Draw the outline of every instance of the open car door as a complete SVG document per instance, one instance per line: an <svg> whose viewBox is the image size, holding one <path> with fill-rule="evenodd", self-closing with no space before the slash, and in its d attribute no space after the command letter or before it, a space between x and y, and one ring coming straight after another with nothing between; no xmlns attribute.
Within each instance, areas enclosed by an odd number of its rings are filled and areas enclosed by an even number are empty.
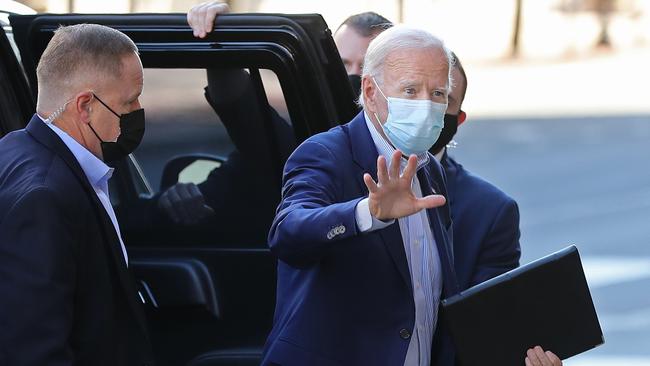
<svg viewBox="0 0 650 366"><path fill-rule="evenodd" d="M319 15L235 14L220 16L215 30L204 39L194 38L183 14L57 15L13 16L11 22L30 84L35 86L35 66L47 43L59 25L86 23L104 24L124 32L137 44L145 71L145 85L142 102L147 114L147 132L140 148L128 159L119 164L111 181L111 196L129 253L130 266L140 285L140 295L147 309L157 361L161 365L256 365L265 339L271 328L275 298L276 263L266 244L266 238L280 195L282 168L292 149L309 136L350 120L357 111L350 85L326 23ZM203 200L192 209L186 207L172 215L169 210L170 187L178 193L193 186L199 188ZM184 220L198 211L209 213L200 219Z"/></svg>

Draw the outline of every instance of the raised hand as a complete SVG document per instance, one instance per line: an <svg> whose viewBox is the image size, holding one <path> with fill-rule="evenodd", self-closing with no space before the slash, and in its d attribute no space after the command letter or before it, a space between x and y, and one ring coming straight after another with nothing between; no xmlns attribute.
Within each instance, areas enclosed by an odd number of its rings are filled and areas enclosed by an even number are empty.
<svg viewBox="0 0 650 366"><path fill-rule="evenodd" d="M400 176L400 161L402 154L398 149L393 155L391 159L390 170L388 170L386 160L383 156L379 156L377 163L377 168L378 182L375 182L369 174L364 174L364 181L369 191L369 200L368 200L370 212L375 218L382 220L398 219L418 212L423 209L438 207L444 205L446 201L444 196L440 195L431 195L417 199L412 190L412 181L416 173L417 165L417 159L415 155L410 156L406 167Z"/></svg>
<svg viewBox="0 0 650 366"><path fill-rule="evenodd" d="M210 2L206 2L193 6L187 14L187 19L188 23L193 30L193 33L195 37L203 38L213 30L216 19L218 15L225 14L230 11L228 4L218 1L212 1Z"/></svg>

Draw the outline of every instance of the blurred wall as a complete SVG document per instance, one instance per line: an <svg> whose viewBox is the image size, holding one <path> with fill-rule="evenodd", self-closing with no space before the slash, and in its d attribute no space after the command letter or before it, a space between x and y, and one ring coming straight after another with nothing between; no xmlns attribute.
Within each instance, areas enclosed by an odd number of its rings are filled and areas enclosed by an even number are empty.
<svg viewBox="0 0 650 366"><path fill-rule="evenodd" d="M370 10L375 11L397 22L401 13L403 22L425 28L445 39L448 45L469 61L495 60L507 58L511 55L516 0L330 0L326 2L313 0L229 0L233 12L321 13L334 31L348 15ZM522 0L519 56L529 59L562 59L593 53L599 37L601 28L599 18L594 12L585 10L599 0ZM110 1L82 0L27 0L22 2L40 11L57 12L108 13L119 12L186 12L191 6L200 2L189 0L114 0ZM650 0L612 0L618 8L609 18L609 36L613 49L636 48L650 45Z"/></svg>

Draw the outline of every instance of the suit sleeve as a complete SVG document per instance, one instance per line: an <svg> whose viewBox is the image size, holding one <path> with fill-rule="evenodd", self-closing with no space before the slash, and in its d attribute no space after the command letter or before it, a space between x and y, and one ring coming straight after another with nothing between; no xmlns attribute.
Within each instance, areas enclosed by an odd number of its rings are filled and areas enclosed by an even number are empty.
<svg viewBox="0 0 650 366"><path fill-rule="evenodd" d="M345 202L339 202L340 180L353 177L342 177L334 154L325 146L317 142L307 141L300 146L287 162L285 169L282 200L279 206L269 234L269 247L282 260L289 264L299 267L317 262L327 251L329 247L342 239L348 238L357 234L355 211L356 205L365 197L361 197Z"/></svg>
<svg viewBox="0 0 650 366"><path fill-rule="evenodd" d="M266 110L261 104L249 75L243 70L226 70L208 69L207 74L208 85L205 89L205 98L221 120L234 145L246 159L252 160L259 159L260 154L267 154L270 148L268 135L251 133L251 131L260 131L263 127L263 122L268 112L271 126L266 126L275 138L284 162L295 147L295 138L291 125L280 116L274 108L270 107Z"/></svg>
<svg viewBox="0 0 650 366"><path fill-rule="evenodd" d="M508 200L501 208L497 215L492 227L489 233L484 240L481 246L481 250L471 281L472 286L485 281L508 271L518 267L521 253L519 240L520 236L519 223L519 211L516 202L512 200Z"/></svg>
<svg viewBox="0 0 650 366"><path fill-rule="evenodd" d="M64 203L51 191L46 188L38 188L22 196L5 215L0 225L0 298L0 356L1 364L17 366L36 365L64 366L73 364L74 355L68 340L73 322L73 299L75 295L76 261L72 244L78 240L70 220L65 217Z"/></svg>

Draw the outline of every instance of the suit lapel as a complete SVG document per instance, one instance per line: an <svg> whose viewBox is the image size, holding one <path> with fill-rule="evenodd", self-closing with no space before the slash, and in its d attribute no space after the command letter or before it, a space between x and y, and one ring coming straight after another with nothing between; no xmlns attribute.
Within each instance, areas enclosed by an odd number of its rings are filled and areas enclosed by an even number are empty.
<svg viewBox="0 0 650 366"><path fill-rule="evenodd" d="M441 213L448 214L448 203L444 206L439 208L428 209L427 214L437 247L443 274L443 296L447 297L458 292L459 288L453 264L453 254L452 239L447 233L445 229L445 220L440 217ZM444 191L431 176L429 170L432 164L436 164L432 160L429 164L418 171L418 177L422 191L423 196L431 195L435 192L439 194L444 194Z"/></svg>
<svg viewBox="0 0 650 366"><path fill-rule="evenodd" d="M363 112L361 112L346 126L348 131L349 141L354 161L360 169L360 173L356 177L360 190L367 195L368 193L367 188L363 180L363 173L369 173L376 182L377 176L377 169L376 165L378 154L376 147L368 130ZM408 287L412 289L410 273L400 229L396 219L395 223L377 232L381 238L395 265L402 278Z"/></svg>
<svg viewBox="0 0 650 366"><path fill-rule="evenodd" d="M34 115L25 130L39 142L50 149L64 161L74 174L92 202L93 209L103 233L104 242L115 266L116 272L120 282L126 294L128 302L135 313L136 320L142 328L144 333L148 338L148 333L146 325L144 312L137 298L137 291L135 288L134 283L126 267L124 255L121 250L121 244L111 220L88 180L77 160L62 140L47 126L42 122L38 116Z"/></svg>
<svg viewBox="0 0 650 366"><path fill-rule="evenodd" d="M458 168L453 164L453 160L448 156L447 152L445 152L441 160L441 166L443 167L447 180L447 184L448 200L450 201L450 205L453 205L455 196L456 198L456 183L458 176Z"/></svg>

